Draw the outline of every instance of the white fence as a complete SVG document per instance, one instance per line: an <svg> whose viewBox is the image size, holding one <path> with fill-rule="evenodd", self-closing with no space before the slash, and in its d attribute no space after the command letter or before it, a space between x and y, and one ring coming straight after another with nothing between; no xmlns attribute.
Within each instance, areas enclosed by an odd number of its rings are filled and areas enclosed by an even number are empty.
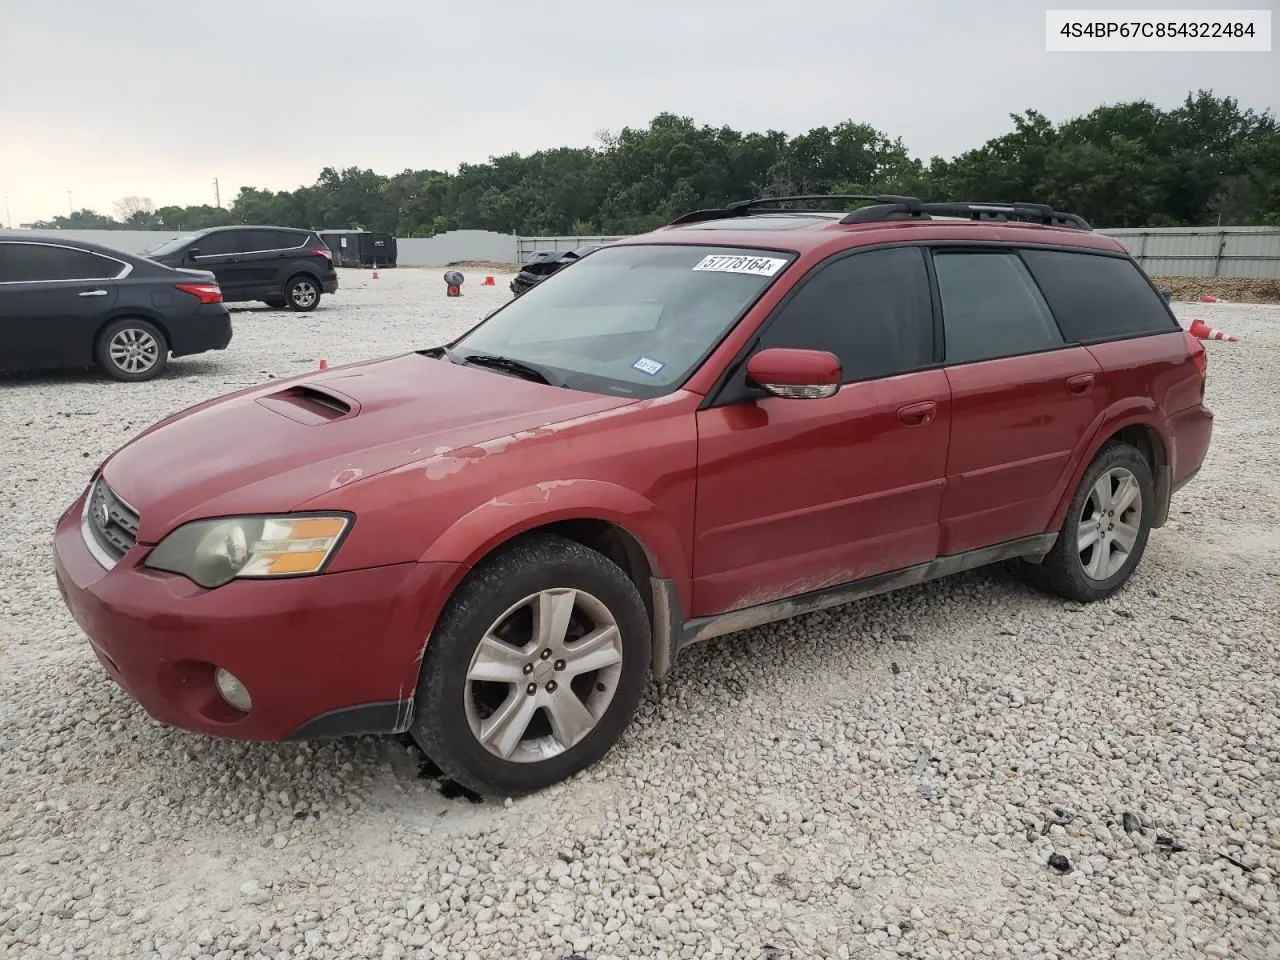
<svg viewBox="0 0 1280 960"><path fill-rule="evenodd" d="M1116 229L1099 231L1123 242L1148 273L1159 276L1280 278L1280 227L1182 227L1176 228ZM524 237L481 230L457 230L427 238L398 238L398 263L402 266L441 266L461 261L528 262L535 253L546 251L570 251L580 247L626 239L621 236L574 236ZM172 232L152 231L67 230L53 232L60 237L94 242L135 254L176 235ZM0 237L32 236L32 231L0 231Z"/></svg>

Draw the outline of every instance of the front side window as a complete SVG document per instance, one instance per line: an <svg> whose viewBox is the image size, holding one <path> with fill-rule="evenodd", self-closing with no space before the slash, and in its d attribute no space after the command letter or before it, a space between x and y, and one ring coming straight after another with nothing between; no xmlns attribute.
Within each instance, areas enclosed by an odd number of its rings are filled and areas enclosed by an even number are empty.
<svg viewBox="0 0 1280 960"><path fill-rule="evenodd" d="M0 243L0 281L9 283L45 281L105 280L118 276L124 268L124 263L86 251L51 245L27 243Z"/></svg>
<svg viewBox="0 0 1280 960"><path fill-rule="evenodd" d="M226 255L238 252L236 231L217 231L196 238L191 248L199 251L196 256L202 257Z"/></svg>
<svg viewBox="0 0 1280 960"><path fill-rule="evenodd" d="M840 361L844 383L901 374L931 365L934 361L934 333L930 291L924 251L917 247L902 247L856 253L818 267L800 285L761 337L761 348L781 347L820 350L835 354Z"/></svg>
<svg viewBox="0 0 1280 960"><path fill-rule="evenodd" d="M546 369L565 387L625 396L650 397L665 394L682 382L794 259L794 254L752 249L648 244L607 247L568 265L498 311L476 329L451 345L455 361L464 362L473 355L495 356Z"/></svg>
<svg viewBox="0 0 1280 960"><path fill-rule="evenodd" d="M935 252L934 261L944 323L947 364L964 363L1043 351L1063 345L1064 340L1038 288L1017 254L1009 252Z"/></svg>

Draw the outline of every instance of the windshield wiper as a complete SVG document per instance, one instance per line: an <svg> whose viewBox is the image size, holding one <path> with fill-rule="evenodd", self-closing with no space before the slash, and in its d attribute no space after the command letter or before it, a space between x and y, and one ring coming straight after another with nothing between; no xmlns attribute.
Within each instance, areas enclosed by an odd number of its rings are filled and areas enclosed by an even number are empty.
<svg viewBox="0 0 1280 960"><path fill-rule="evenodd" d="M449 348L444 348L447 356L455 362L487 367L508 372L533 380L555 386L563 386L562 381L541 367L505 357L479 353L468 354L459 360L454 360L455 354Z"/></svg>

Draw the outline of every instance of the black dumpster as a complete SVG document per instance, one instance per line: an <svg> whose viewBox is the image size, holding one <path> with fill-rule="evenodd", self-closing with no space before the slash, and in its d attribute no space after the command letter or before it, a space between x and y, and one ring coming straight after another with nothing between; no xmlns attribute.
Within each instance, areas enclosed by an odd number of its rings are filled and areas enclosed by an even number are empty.
<svg viewBox="0 0 1280 960"><path fill-rule="evenodd" d="M320 236L333 253L335 265L349 267L395 267L397 260L397 245L395 236L367 231L343 229L321 231Z"/></svg>

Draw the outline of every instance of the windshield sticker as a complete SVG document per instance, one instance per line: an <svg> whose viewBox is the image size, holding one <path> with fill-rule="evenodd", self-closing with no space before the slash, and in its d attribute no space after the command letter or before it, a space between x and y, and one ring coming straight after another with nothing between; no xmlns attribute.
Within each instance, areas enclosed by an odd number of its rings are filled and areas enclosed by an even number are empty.
<svg viewBox="0 0 1280 960"><path fill-rule="evenodd" d="M784 259L768 257L752 256L711 255L706 257L692 268L695 271L728 272L770 277L777 273L788 261Z"/></svg>
<svg viewBox="0 0 1280 960"><path fill-rule="evenodd" d="M658 372L664 368L665 364L659 361L643 356L632 364L633 368L649 376L655 376Z"/></svg>

